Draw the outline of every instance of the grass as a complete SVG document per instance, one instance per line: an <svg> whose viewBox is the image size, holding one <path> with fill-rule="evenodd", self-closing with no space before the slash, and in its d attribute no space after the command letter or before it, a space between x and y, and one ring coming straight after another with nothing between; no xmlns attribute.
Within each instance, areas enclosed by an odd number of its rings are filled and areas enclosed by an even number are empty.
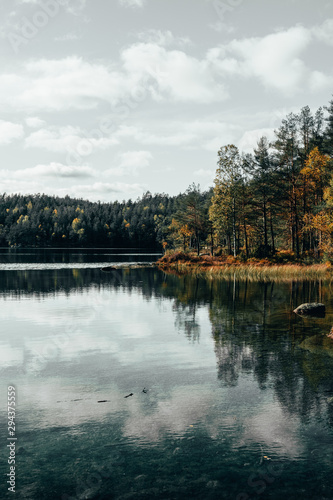
<svg viewBox="0 0 333 500"><path fill-rule="evenodd" d="M262 281L284 280L284 281L312 279L313 280L330 278L332 269L330 263L320 264L312 264L308 265L300 262L294 263L278 263L273 260L267 259L250 259L245 262L231 256L223 257L214 257L207 255L198 256L194 254L179 252L165 254L157 263L158 267L163 270L178 275L190 274L196 276L204 276L210 278L217 278Z"/></svg>

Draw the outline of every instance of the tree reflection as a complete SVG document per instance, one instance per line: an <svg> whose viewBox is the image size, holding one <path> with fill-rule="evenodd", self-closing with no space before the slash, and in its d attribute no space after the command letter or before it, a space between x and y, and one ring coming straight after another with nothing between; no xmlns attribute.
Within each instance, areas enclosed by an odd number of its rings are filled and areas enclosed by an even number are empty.
<svg viewBox="0 0 333 500"><path fill-rule="evenodd" d="M253 376L262 391L273 386L275 395L281 406L288 413L305 419L311 414L322 415L326 410L328 423L332 425L332 402L323 405L323 401L333 396L333 361L331 344L327 341L318 342L330 331L333 321L330 311L332 291L331 283L320 281L261 282L237 280L235 276L228 280L215 280L164 273L154 268L120 269L115 273L104 273L97 269L52 269L41 271L1 271L0 297L17 299L34 295L40 297L59 294L84 293L90 288L103 291L120 290L141 295L145 301L158 300L161 304L171 302L176 329L191 342L199 342L202 327L198 309L204 307L208 311L217 364L217 377L222 385L233 387L238 384L240 377ZM322 319L311 319L298 317L291 311L303 302L320 302L327 304L328 315Z"/></svg>

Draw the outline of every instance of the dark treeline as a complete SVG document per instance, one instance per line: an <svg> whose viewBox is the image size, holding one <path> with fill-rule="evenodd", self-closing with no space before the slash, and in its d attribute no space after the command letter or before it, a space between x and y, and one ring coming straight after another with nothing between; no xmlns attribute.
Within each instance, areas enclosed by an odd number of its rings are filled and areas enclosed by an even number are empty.
<svg viewBox="0 0 333 500"><path fill-rule="evenodd" d="M152 196L148 191L142 198L134 202L95 203L80 199L74 199L67 196L62 198L42 194L32 195L1 195L0 200L0 246L65 247L74 246L83 247L92 247L161 248L161 239L160 228L164 222L174 210L175 198L164 194Z"/></svg>
<svg viewBox="0 0 333 500"><path fill-rule="evenodd" d="M71 198L67 196L63 198L42 194L26 195L15 194L11 195L0 195L0 246L23 247L103 247L128 248L147 248L160 250L168 245L177 245L177 238L174 233L173 219L174 215L181 213L188 202L193 196L192 190L197 188L193 185L186 193L175 196L146 192L143 196L135 201L104 203ZM195 228L188 243L191 247L202 241L202 235ZM201 203L206 202L206 215L208 218L208 202L211 198L212 191L205 193L197 193Z"/></svg>
<svg viewBox="0 0 333 500"><path fill-rule="evenodd" d="M73 246L114 247L194 250L199 254L204 247L213 254L218 252L244 258L255 257L268 257L282 251L287 257L333 258L333 99L328 106L319 109L313 114L307 105L298 114L290 113L275 132L275 137L270 143L266 137L261 137L252 153L243 154L234 144L220 147L214 188L202 193L199 186L192 184L185 193L175 196L147 193L135 201L104 203L96 203L68 197L61 198L44 195L1 195L0 200L0 246L66 247Z"/></svg>

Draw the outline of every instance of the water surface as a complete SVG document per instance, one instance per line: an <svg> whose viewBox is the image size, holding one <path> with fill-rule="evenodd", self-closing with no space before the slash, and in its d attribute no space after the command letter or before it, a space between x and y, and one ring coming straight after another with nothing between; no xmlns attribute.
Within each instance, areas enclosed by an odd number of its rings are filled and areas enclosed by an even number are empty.
<svg viewBox="0 0 333 500"><path fill-rule="evenodd" d="M7 433L5 406L7 384L17 387L17 499L238 499L332 499L333 446L333 352L326 336L333 323L333 308L330 282L262 283L258 282L214 281L165 274L153 268L139 269L119 268L115 273L105 274L99 270L100 264L142 261L143 255L113 256L74 251L71 255L49 251L37 259L35 252L25 256L2 251L0 277L0 306L1 400L0 424L2 444L6 443ZM322 300L327 306L326 318L309 319L296 316L292 311L299 303ZM3 445L1 465L2 479L9 472ZM3 479L0 498L12 498ZM34 264L34 269L11 266ZM63 259L70 267L62 268ZM157 257L147 256L147 263Z"/></svg>

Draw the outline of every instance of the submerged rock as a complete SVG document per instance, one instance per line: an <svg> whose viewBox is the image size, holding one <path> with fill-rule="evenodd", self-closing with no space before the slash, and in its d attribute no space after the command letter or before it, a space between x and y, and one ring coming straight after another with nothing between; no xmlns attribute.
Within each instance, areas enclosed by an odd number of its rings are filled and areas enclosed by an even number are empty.
<svg viewBox="0 0 333 500"><path fill-rule="evenodd" d="M115 271L118 269L115 267L111 266L107 266L102 268L101 267L101 271L106 272L110 272Z"/></svg>
<svg viewBox="0 0 333 500"><path fill-rule="evenodd" d="M314 354L321 354L319 355L325 354L330 355L328 356L333 357L333 343L331 339L327 335L323 334L319 334L305 339L300 345L299 343L299 348L306 350Z"/></svg>
<svg viewBox="0 0 333 500"><path fill-rule="evenodd" d="M325 305L321 303L304 303L297 307L293 312L300 315L314 316L321 317L325 317Z"/></svg>

